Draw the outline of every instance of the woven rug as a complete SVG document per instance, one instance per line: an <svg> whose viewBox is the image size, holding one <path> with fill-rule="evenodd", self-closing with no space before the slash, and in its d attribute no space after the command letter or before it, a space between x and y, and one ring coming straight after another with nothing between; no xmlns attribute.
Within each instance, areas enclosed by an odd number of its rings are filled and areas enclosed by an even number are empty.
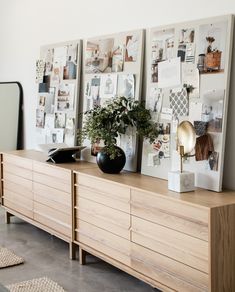
<svg viewBox="0 0 235 292"><path fill-rule="evenodd" d="M12 292L65 292L65 290L55 282L50 279L46 277L42 277L44 278L40 278L22 282L6 286L9 291Z"/></svg>
<svg viewBox="0 0 235 292"><path fill-rule="evenodd" d="M16 255L11 251L6 248L0 247L0 269L3 268L20 264L24 262L23 258L20 257Z"/></svg>

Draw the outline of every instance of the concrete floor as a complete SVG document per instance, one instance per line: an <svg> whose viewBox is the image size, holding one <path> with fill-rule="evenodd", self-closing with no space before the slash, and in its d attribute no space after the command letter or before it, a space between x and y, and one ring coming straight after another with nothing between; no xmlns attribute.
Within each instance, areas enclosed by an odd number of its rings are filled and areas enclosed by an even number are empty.
<svg viewBox="0 0 235 292"><path fill-rule="evenodd" d="M0 205L0 246L7 247L25 259L25 263L14 267L0 269L0 283L5 285L35 278L46 276L57 282L68 292L154 292L158 290L102 261L90 255L87 258L87 265L81 266L77 260L73 261L69 259L69 255L68 244L57 238L15 217L10 218L12 223L8 225L4 223L4 210Z"/></svg>

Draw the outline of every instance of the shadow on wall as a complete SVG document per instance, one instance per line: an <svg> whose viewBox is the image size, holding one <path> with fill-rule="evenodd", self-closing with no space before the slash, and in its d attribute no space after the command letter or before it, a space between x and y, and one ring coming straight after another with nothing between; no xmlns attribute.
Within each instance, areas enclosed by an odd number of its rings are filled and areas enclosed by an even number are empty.
<svg viewBox="0 0 235 292"><path fill-rule="evenodd" d="M235 129L235 75L235 23L234 25L233 48L232 50L233 54L232 58L231 71L230 81L229 102L228 110L227 129L226 138L225 151L224 165L223 184L223 188L225 188L235 190Z"/></svg>

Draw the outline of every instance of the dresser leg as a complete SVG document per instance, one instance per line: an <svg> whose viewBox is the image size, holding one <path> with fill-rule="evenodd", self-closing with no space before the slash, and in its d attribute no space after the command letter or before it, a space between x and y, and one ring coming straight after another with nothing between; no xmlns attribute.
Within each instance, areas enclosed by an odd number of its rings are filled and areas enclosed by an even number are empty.
<svg viewBox="0 0 235 292"><path fill-rule="evenodd" d="M6 211L5 212L5 222L6 224L10 224L10 218L12 215Z"/></svg>
<svg viewBox="0 0 235 292"><path fill-rule="evenodd" d="M81 265L85 265L86 263L86 251L84 250L80 247L79 248L79 261Z"/></svg>
<svg viewBox="0 0 235 292"><path fill-rule="evenodd" d="M72 242L69 242L69 256L71 260L77 259L76 258L76 250L77 246Z"/></svg>

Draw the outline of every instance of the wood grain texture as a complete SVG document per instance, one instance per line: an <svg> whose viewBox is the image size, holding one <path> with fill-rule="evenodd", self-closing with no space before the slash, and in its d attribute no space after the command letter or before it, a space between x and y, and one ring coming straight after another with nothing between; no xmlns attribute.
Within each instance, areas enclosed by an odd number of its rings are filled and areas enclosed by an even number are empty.
<svg viewBox="0 0 235 292"><path fill-rule="evenodd" d="M32 180L32 170L30 169L25 168L8 163L4 163L4 171L6 171L7 172L18 176L29 180Z"/></svg>
<svg viewBox="0 0 235 292"><path fill-rule="evenodd" d="M230 205L232 206L227 206L216 208L211 209L210 220L210 283L210 292L231 292L235 291L235 229L234 225L235 221L235 205Z"/></svg>
<svg viewBox="0 0 235 292"><path fill-rule="evenodd" d="M170 258L204 272L208 274L208 242L206 242L196 238L194 238L185 234L162 226L157 224L152 223L142 219L132 216L132 241L147 248L164 255Z"/></svg>
<svg viewBox="0 0 235 292"><path fill-rule="evenodd" d="M189 266L173 260L167 257L160 254L147 249L139 245L132 243L131 246L131 267L135 270L155 280L168 286L177 291L188 292L197 292L208 291L208 274L204 273L193 268Z"/></svg>

